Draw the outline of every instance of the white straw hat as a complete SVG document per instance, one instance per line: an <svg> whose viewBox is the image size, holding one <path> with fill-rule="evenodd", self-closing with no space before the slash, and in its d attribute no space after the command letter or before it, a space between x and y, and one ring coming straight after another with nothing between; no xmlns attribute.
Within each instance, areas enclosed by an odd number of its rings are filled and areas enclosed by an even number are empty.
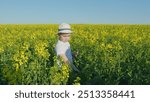
<svg viewBox="0 0 150 102"><path fill-rule="evenodd" d="M63 23L59 25L58 33L60 34L61 33L65 33L69 34L73 32L72 31L70 25L66 23Z"/></svg>

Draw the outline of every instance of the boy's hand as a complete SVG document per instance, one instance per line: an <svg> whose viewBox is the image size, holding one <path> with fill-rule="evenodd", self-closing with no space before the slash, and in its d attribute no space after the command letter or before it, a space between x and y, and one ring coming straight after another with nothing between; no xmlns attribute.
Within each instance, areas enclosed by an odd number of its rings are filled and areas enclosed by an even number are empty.
<svg viewBox="0 0 150 102"><path fill-rule="evenodd" d="M73 53L73 56L76 57L78 56L79 52L77 51Z"/></svg>
<svg viewBox="0 0 150 102"><path fill-rule="evenodd" d="M58 55L63 59L64 63L67 63L68 59L65 54L60 54L62 55Z"/></svg>
<svg viewBox="0 0 150 102"><path fill-rule="evenodd" d="M74 71L79 72L80 72L75 66L74 64L70 62L66 56L67 55L62 54L59 56L63 59L64 63L68 64L72 67Z"/></svg>

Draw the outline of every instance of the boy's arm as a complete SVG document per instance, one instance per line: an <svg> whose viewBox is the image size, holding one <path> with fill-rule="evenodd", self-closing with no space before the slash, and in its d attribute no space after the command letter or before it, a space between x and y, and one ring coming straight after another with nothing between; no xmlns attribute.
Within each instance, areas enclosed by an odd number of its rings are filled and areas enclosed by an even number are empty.
<svg viewBox="0 0 150 102"><path fill-rule="evenodd" d="M63 59L64 63L66 63L67 64L76 71L79 72L79 71L74 65L74 64L69 61L65 54L60 54L62 55L58 55Z"/></svg>
<svg viewBox="0 0 150 102"><path fill-rule="evenodd" d="M63 59L64 63L68 64L67 63L68 59L65 54L60 54L59 57L61 57Z"/></svg>

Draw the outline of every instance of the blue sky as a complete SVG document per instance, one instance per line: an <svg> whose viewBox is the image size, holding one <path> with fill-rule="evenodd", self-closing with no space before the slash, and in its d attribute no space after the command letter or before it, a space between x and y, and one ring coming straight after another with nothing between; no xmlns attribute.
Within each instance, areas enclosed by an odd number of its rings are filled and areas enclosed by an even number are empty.
<svg viewBox="0 0 150 102"><path fill-rule="evenodd" d="M150 0L0 0L0 24L58 24L64 22L69 23L73 23L94 24L150 24Z"/></svg>

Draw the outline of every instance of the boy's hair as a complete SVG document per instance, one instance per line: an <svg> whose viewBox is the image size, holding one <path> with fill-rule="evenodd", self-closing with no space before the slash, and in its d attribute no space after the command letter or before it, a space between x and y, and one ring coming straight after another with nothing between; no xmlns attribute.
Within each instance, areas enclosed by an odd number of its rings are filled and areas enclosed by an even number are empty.
<svg viewBox="0 0 150 102"><path fill-rule="evenodd" d="M59 36L65 34L71 34L69 33L58 33Z"/></svg>
<svg viewBox="0 0 150 102"><path fill-rule="evenodd" d="M58 33L59 36L63 34L62 33Z"/></svg>

